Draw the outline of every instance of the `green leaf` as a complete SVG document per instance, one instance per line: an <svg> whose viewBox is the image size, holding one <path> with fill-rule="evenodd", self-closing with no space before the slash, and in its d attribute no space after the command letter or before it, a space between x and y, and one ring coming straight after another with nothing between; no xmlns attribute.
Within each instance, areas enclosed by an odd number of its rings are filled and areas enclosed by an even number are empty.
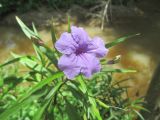
<svg viewBox="0 0 160 120"><path fill-rule="evenodd" d="M18 57L17 57L4 63L0 65L0 68L5 66L19 61L27 58L27 57L31 57L29 56L20 56Z"/></svg>
<svg viewBox="0 0 160 120"><path fill-rule="evenodd" d="M146 120L144 118L138 111L134 110L133 110L139 117L141 120Z"/></svg>
<svg viewBox="0 0 160 120"><path fill-rule="evenodd" d="M54 45L57 39L56 38L55 30L53 25L51 25L51 33L52 41L53 45Z"/></svg>
<svg viewBox="0 0 160 120"><path fill-rule="evenodd" d="M4 84L5 84L9 85L10 88L14 88L15 87L25 79L23 77L19 77L15 75L10 75L12 76L8 76L4 78Z"/></svg>
<svg viewBox="0 0 160 120"><path fill-rule="evenodd" d="M69 120L82 120L82 117L81 119L80 115L77 110L78 110L76 107L71 104L66 100L66 111L64 111L68 114Z"/></svg>
<svg viewBox="0 0 160 120"><path fill-rule="evenodd" d="M138 72L136 70L124 69L116 69L108 68L104 68L104 70L103 68L101 72L109 72L116 73L114 72L119 73L133 73Z"/></svg>
<svg viewBox="0 0 160 120"><path fill-rule="evenodd" d="M89 101L91 105L90 110L90 111L92 115L95 120L97 119L98 120L102 120L102 118L100 114L99 110L96 103L95 99L91 97L89 97Z"/></svg>
<svg viewBox="0 0 160 120"><path fill-rule="evenodd" d="M79 88L83 93L86 93L87 92L87 88L83 79L82 80L82 75L80 75L76 77L78 78L77 79L79 82L80 83Z"/></svg>
<svg viewBox="0 0 160 120"><path fill-rule="evenodd" d="M51 76L46 79L41 81L37 84L30 90L27 92L26 93L20 100L21 101L29 97L30 95L31 97L31 94L42 88L44 86L51 82L52 80L63 77L64 76L63 72L56 72L58 73L53 73L55 74Z"/></svg>
<svg viewBox="0 0 160 120"><path fill-rule="evenodd" d="M46 46L40 46L39 48L42 52L45 56L46 55L49 60L57 67L58 59L57 61L58 57L58 55L57 57L55 52L56 51L54 51L48 47Z"/></svg>
<svg viewBox="0 0 160 120"><path fill-rule="evenodd" d="M142 106L138 105L137 105L132 106L136 109L145 111L146 112L150 113L151 112Z"/></svg>
<svg viewBox="0 0 160 120"><path fill-rule="evenodd" d="M16 19L20 26L22 30L29 39L33 38L31 37L39 39L39 36L35 35L37 34L35 33L26 26L16 15Z"/></svg>
<svg viewBox="0 0 160 120"><path fill-rule="evenodd" d="M38 36L39 36L38 32L33 22L32 24L33 30L35 35Z"/></svg>
<svg viewBox="0 0 160 120"><path fill-rule="evenodd" d="M18 113L20 109L25 107L35 100L36 99L37 99L43 95L42 93L38 95L36 95L30 96L30 97L23 101L19 102L17 102L13 105L11 105L13 106L9 108L2 113L0 115L0 119L3 120L7 120L10 116Z"/></svg>
<svg viewBox="0 0 160 120"><path fill-rule="evenodd" d="M1 68L7 65L17 62L22 58L20 57L18 58L16 58L8 61L0 65L0 69Z"/></svg>
<svg viewBox="0 0 160 120"><path fill-rule="evenodd" d="M89 107L91 115L92 115L94 119L101 120L102 120L100 113L99 114L99 109L97 107L95 99L91 97L89 97L93 95L92 94L91 92L87 91L87 87L84 81L84 80L80 74L77 78L77 80L78 80L80 84L79 88L83 93L88 95L89 93L90 96L88 96L89 102L91 106Z"/></svg>
<svg viewBox="0 0 160 120"><path fill-rule="evenodd" d="M41 61L44 66L45 61L43 57L42 53L37 45L33 44L33 47L34 49L38 59L41 60Z"/></svg>
<svg viewBox="0 0 160 120"><path fill-rule="evenodd" d="M67 84L68 90L72 92L73 96L78 100L82 101L83 100L85 100L85 97L83 93L78 89L76 85L72 84L71 85L71 81L70 84ZM85 102L86 101L84 101L84 102Z"/></svg>
<svg viewBox="0 0 160 120"><path fill-rule="evenodd" d="M71 29L70 20L70 16L68 16L68 32L71 33Z"/></svg>
<svg viewBox="0 0 160 120"><path fill-rule="evenodd" d="M105 104L105 103L98 99L95 100L99 103L99 105L107 109L107 110L111 107Z"/></svg>
<svg viewBox="0 0 160 120"><path fill-rule="evenodd" d="M63 83L61 80L57 85L56 83L56 85L48 94L45 98L46 99L48 99L55 95L55 94L60 87Z"/></svg>
<svg viewBox="0 0 160 120"><path fill-rule="evenodd" d="M139 32L138 34L125 36L126 37L122 37L112 42L106 44L105 47L108 48L112 47L122 42L123 42L128 39L136 36L140 35Z"/></svg>
<svg viewBox="0 0 160 120"><path fill-rule="evenodd" d="M25 57L15 54L16 53L11 53L13 57L17 58L21 57L21 59L19 61L21 64L27 67L28 67L28 68L40 73L46 73L47 71L47 69L40 64L39 65L37 59L33 56L23 56Z"/></svg>
<svg viewBox="0 0 160 120"><path fill-rule="evenodd" d="M2 73L0 73L0 89L4 84L4 77ZM1 72L1 71L0 70L0 72Z"/></svg>
<svg viewBox="0 0 160 120"><path fill-rule="evenodd" d="M44 105L38 110L33 119L34 120L41 120L44 112L45 112L45 110L49 104L50 102L50 100L49 100L47 101L46 101Z"/></svg>

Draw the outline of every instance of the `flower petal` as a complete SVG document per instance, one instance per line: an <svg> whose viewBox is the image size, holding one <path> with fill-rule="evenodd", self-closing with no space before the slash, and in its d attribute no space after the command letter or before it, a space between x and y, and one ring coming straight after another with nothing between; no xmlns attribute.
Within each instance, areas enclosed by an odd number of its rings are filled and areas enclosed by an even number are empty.
<svg viewBox="0 0 160 120"><path fill-rule="evenodd" d="M58 65L59 69L60 69L64 72L67 77L67 78L72 79L77 75L80 73L80 66L77 66L77 64L78 60L76 55L74 54L70 54L72 55L63 55L58 62Z"/></svg>
<svg viewBox="0 0 160 120"><path fill-rule="evenodd" d="M81 45L86 44L89 39L89 37L85 30L81 27L72 26L71 29L71 33L73 38L77 44Z"/></svg>
<svg viewBox="0 0 160 120"><path fill-rule="evenodd" d="M78 47L78 45L73 39L70 33L65 32L65 33L62 34L60 38L55 44L56 49L60 52L64 54L70 54L75 52L76 51L76 47Z"/></svg>
<svg viewBox="0 0 160 120"><path fill-rule="evenodd" d="M101 67L98 59L94 56L90 54L86 53L79 55L78 58L79 62L78 63L80 67L81 65L81 73L83 74L88 78L89 78L95 73L100 71Z"/></svg>
<svg viewBox="0 0 160 120"><path fill-rule="evenodd" d="M100 37L95 37L94 39L93 37L93 41L92 39L88 44L88 49L87 53L91 53L95 55L95 56L100 58L105 56L108 52L108 49L105 48L105 45L103 41Z"/></svg>

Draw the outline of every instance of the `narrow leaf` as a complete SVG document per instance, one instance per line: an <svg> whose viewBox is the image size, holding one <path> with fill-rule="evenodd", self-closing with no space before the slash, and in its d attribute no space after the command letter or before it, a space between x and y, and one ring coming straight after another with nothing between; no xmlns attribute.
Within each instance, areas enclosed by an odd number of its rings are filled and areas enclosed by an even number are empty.
<svg viewBox="0 0 160 120"><path fill-rule="evenodd" d="M61 77L64 76L63 72L59 72L55 73L53 76L46 78L48 79L43 80L37 84L30 90L27 92L26 93L24 96L25 97L23 97L19 100L21 101L27 98L33 93L40 89L44 86L51 82L53 80Z"/></svg>
<svg viewBox="0 0 160 120"><path fill-rule="evenodd" d="M126 37L122 37L112 42L106 44L105 47L108 48L109 48L118 44L125 41L126 40L133 37L140 35L139 32L138 34L125 36Z"/></svg>
<svg viewBox="0 0 160 120"><path fill-rule="evenodd" d="M57 57L55 53L55 51L54 51L48 47L46 46L40 46L39 48L42 52L43 54L47 56L50 61L57 67L57 61L58 63L57 58Z"/></svg>
<svg viewBox="0 0 160 120"><path fill-rule="evenodd" d="M45 99L49 99L50 97L54 96L57 91L59 88L63 83L62 81L58 83L48 94Z"/></svg>
<svg viewBox="0 0 160 120"><path fill-rule="evenodd" d="M71 33L71 29L70 20L70 16L68 16L68 32Z"/></svg>
<svg viewBox="0 0 160 120"><path fill-rule="evenodd" d="M90 110L91 113L94 118L94 119L101 120L102 120L102 118L99 111L98 107L97 107L95 99L91 97L89 97L89 101L91 105Z"/></svg>
<svg viewBox="0 0 160 120"><path fill-rule="evenodd" d="M144 118L138 111L134 110L133 110L139 117L141 120L146 120Z"/></svg>
<svg viewBox="0 0 160 120"><path fill-rule="evenodd" d="M5 66L19 61L22 57L18 57L20 58L15 58L6 62L2 64L0 64L0 68Z"/></svg>
<svg viewBox="0 0 160 120"><path fill-rule="evenodd" d="M87 91L87 88L85 84L84 80L83 80L81 75L80 74L77 78L77 80L78 80L80 84L79 89L84 93L88 92Z"/></svg>
<svg viewBox="0 0 160 120"><path fill-rule="evenodd" d="M13 63L23 60L29 58L33 59L33 57L29 56L17 56L17 57L6 62L2 64L0 64L0 68ZM13 56L13 53L12 54Z"/></svg>
<svg viewBox="0 0 160 120"><path fill-rule="evenodd" d="M51 33L52 41L53 45L54 45L56 41L56 37L55 30L53 25L51 25Z"/></svg>
<svg viewBox="0 0 160 120"><path fill-rule="evenodd" d="M34 44L33 43L33 47L38 59L41 60L42 63L44 63L44 57L43 59L42 53L38 47Z"/></svg>
<svg viewBox="0 0 160 120"><path fill-rule="evenodd" d="M99 103L99 105L107 109L109 109L111 107L105 104L105 103L98 99L95 100Z"/></svg>
<svg viewBox="0 0 160 120"><path fill-rule="evenodd" d="M68 114L69 120L82 120L82 119L79 114L78 111L78 109L67 101L66 102L66 111L64 111Z"/></svg>
<svg viewBox="0 0 160 120"><path fill-rule="evenodd" d="M3 120L7 120L9 116L10 117L12 115L17 114L21 108L23 108L28 105L36 99L37 99L43 95L44 94L39 94L41 95L37 95L31 96L25 100L21 102L16 102L13 106L6 110L2 113L0 115L0 119Z"/></svg>
<svg viewBox="0 0 160 120"><path fill-rule="evenodd" d="M119 73L133 73L138 72L136 70L124 69L114 69L110 68L112 69L106 68L104 68L104 70L103 68L101 72L111 72L116 73L114 72Z"/></svg>
<svg viewBox="0 0 160 120"><path fill-rule="evenodd" d="M32 25L35 35L39 36L38 32L33 22Z"/></svg>
<svg viewBox="0 0 160 120"><path fill-rule="evenodd" d="M29 39L31 39L33 37L34 38L38 38L39 40L39 37L31 30L16 16L16 19L20 26L22 30Z"/></svg>
<svg viewBox="0 0 160 120"><path fill-rule="evenodd" d="M34 120L41 120L44 112L45 112L45 110L49 104L50 102L50 100L49 100L47 101L46 101L44 105L38 110L33 119Z"/></svg>

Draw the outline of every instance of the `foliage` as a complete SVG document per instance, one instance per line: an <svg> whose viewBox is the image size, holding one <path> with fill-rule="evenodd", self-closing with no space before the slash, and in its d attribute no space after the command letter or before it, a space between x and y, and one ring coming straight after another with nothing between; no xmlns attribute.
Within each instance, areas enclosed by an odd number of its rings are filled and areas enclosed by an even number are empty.
<svg viewBox="0 0 160 120"><path fill-rule="evenodd" d="M36 9L40 7L41 6L45 6L56 9L60 8L61 9L66 9L70 8L73 4L75 4L79 5L83 7L90 7L94 5L96 5L97 1L95 0L1 0L0 3L0 15L2 15L6 14L10 12L16 11L21 12L25 12L31 9Z"/></svg>
<svg viewBox="0 0 160 120"><path fill-rule="evenodd" d="M125 81L116 82L112 80L112 75L117 72L122 73L135 72L135 70L119 69L115 69L108 67L106 59L101 60L103 66L101 72L95 74L90 80L85 78L81 75L77 76L75 80L71 80L67 79L63 73L57 67L57 62L59 58L60 54L53 48L49 48L41 39L33 23L33 30L29 29L17 16L16 18L21 28L25 34L33 43L33 45L36 55L29 55L23 56L12 53L12 55L14 58L0 65L1 72L0 73L0 120L15 120L19 119L30 120L91 120L131 120L135 119L139 116L143 120L143 118L139 112L139 110L146 110L142 105L142 99L138 99L133 101L127 97L127 86L120 86L120 83ZM129 37L123 37L123 39L118 39L111 43L105 45L109 47L116 45ZM52 27L51 31L53 46L57 38L56 37L53 26ZM25 67L18 68L16 63L16 67L12 66L17 62ZM68 30L70 30L70 22L69 25ZM14 67L11 69L5 67ZM10 72L6 72L6 70L11 70Z"/></svg>

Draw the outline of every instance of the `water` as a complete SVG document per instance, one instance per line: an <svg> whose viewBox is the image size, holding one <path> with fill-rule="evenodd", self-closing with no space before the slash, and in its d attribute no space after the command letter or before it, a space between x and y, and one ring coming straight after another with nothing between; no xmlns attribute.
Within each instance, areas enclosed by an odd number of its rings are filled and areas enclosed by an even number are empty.
<svg viewBox="0 0 160 120"><path fill-rule="evenodd" d="M10 55L11 50L12 52L21 53L23 54L28 53L32 51L30 46L31 44L31 42L27 40L25 36L24 36L22 32L21 32L16 28L12 27L8 27L2 26L0 28L0 52L1 58L0 60L1 62L4 61L7 57L11 56Z"/></svg>
<svg viewBox="0 0 160 120"><path fill-rule="evenodd" d="M89 34L91 36L100 36L106 41L104 42L109 42L123 36L130 34L141 33L141 35L130 39L124 43L121 44L113 48L111 48L109 53L106 59L110 59L120 54L122 55L122 59L120 63L121 64L113 65L114 68L133 68L137 70L137 73L123 74L116 74L114 75L114 79L122 80L125 79L130 79L129 81L123 84L123 85L127 85L131 87L129 90L129 96L133 98L145 95L147 90L154 71L156 66L157 66L160 54L160 49L159 51L160 45L160 25L158 22L154 23L149 20L145 18L146 20L142 19L134 20L134 22L132 22L124 23L126 22L116 23L110 27L107 28L103 31L101 31L99 27L94 27L96 26L90 25L81 24L78 26L83 26ZM10 56L10 52L14 52L18 54L33 54L33 50L32 45L29 39L27 39L23 33L21 31L19 27L0 26L0 55L1 57L0 62L4 61L5 60ZM40 30L40 34L43 40L48 44L50 44L51 37L49 31L45 30ZM64 31L67 30L67 25L63 24L65 25L58 26L57 32L59 36L59 34Z"/></svg>
<svg viewBox="0 0 160 120"><path fill-rule="evenodd" d="M89 28L93 30L94 31L90 31L94 34L98 34L103 37L104 40L109 41L115 40L115 39L121 37L119 36L124 36L130 34L141 33L141 35L133 38L111 49L108 56L110 58L120 54L122 55L122 59L120 64L112 66L118 68L129 68L136 69L138 73L122 74L116 74L114 75L116 80L130 79L129 81L123 84L131 87L129 90L129 96L133 98L139 97L145 95L147 91L155 69L158 64L158 62L160 55L160 49L159 51L160 46L160 42L159 38L160 38L159 32L158 30L154 28L150 28L144 24L139 24L137 21L137 24L130 23L128 24L121 24L115 25L111 28L109 29L105 29L105 31L103 32L97 32L99 31L94 28Z"/></svg>

